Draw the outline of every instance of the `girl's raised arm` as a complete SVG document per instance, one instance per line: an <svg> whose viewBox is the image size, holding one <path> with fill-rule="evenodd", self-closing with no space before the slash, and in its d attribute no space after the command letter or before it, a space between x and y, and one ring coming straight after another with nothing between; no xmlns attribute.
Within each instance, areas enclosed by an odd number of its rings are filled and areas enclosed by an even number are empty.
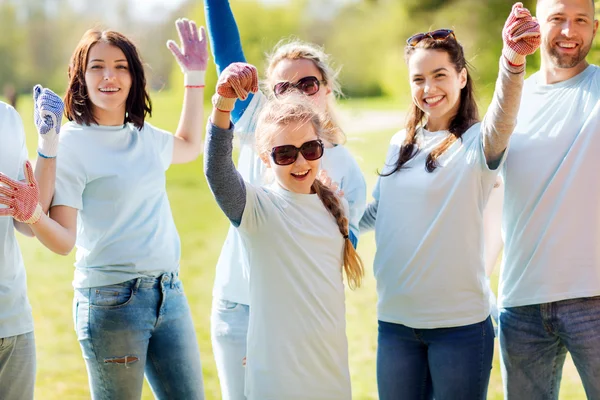
<svg viewBox="0 0 600 400"><path fill-rule="evenodd" d="M246 203L246 187L243 179L236 169L232 159L232 151L233 127L230 120L230 112L234 107L237 99L246 99L250 93L258 91L258 77L256 68L251 65L242 63L235 63L228 66L221 74L217 83L217 91L213 98L213 108L207 134L207 147L204 166L206 178L218 204L234 226L239 226Z"/></svg>

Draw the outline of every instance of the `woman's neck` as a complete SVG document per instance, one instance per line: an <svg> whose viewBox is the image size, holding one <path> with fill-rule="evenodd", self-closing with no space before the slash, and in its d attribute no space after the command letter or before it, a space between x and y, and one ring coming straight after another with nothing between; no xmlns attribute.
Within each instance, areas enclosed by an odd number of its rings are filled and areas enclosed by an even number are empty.
<svg viewBox="0 0 600 400"><path fill-rule="evenodd" d="M428 119L425 125L424 126L425 129L431 132L435 132L439 131L448 130L449 128L450 123L449 119L438 119L436 120Z"/></svg>
<svg viewBox="0 0 600 400"><path fill-rule="evenodd" d="M115 126L124 125L125 117L125 110L105 110L97 108L93 108L93 114L94 118L97 124L103 126Z"/></svg>

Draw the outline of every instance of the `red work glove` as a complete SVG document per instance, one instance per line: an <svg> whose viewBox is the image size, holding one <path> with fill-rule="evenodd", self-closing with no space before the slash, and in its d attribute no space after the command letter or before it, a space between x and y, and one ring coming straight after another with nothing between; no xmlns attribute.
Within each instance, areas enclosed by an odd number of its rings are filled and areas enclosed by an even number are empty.
<svg viewBox="0 0 600 400"><path fill-rule="evenodd" d="M540 28L538 22L532 17L530 11L523 7L523 3L515 3L502 31L504 44L502 53L508 62L514 66L522 66L525 62L526 56L534 53L541 44Z"/></svg>
<svg viewBox="0 0 600 400"><path fill-rule="evenodd" d="M216 109L226 112L233 110L235 103L237 99L245 100L250 93L256 93L258 90L258 74L256 68L252 65L238 62L228 65L222 72L219 77L216 88L216 92L212 99L213 104Z"/></svg>
<svg viewBox="0 0 600 400"><path fill-rule="evenodd" d="M13 180L0 172L0 203L9 208L0 208L0 216L10 216L20 222L31 224L38 222L42 214L42 209L39 203L39 193L33 170L31 165L28 160L25 164L25 169L26 181L24 182Z"/></svg>

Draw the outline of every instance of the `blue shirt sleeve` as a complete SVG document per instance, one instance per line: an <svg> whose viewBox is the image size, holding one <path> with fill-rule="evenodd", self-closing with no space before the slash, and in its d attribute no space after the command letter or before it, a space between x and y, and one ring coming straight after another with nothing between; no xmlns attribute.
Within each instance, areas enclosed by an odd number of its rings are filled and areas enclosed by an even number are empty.
<svg viewBox="0 0 600 400"><path fill-rule="evenodd" d="M228 0L205 0L205 14L209 39L210 39L213 56L217 69L219 75L230 64L236 62L246 62L242 47L240 34ZM253 95L251 93L246 100L238 100L231 114L232 119L235 124L239 120L252 99Z"/></svg>

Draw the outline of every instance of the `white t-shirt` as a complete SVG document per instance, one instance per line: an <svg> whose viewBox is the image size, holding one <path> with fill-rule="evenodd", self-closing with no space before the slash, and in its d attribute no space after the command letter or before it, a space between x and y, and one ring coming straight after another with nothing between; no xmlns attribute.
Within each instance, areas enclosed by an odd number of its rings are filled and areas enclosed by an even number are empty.
<svg viewBox="0 0 600 400"><path fill-rule="evenodd" d="M140 131L131 124L116 127L92 125L87 126L69 122L61 128L55 195L51 206L68 206L78 210L74 288L83 288L110 285L145 276L158 276L163 273L178 271L180 255L180 241L173 219L166 191L165 171L169 168L172 158L174 138L167 132L157 129L147 122Z"/></svg>
<svg viewBox="0 0 600 400"><path fill-rule="evenodd" d="M30 332L34 329L30 303L27 297L27 288L26 273L18 243L15 234L14 221L12 217L0 217L0 241L2 245L0 257L0 339ZM10 178L20 180L24 180L24 164L27 159L27 152L25 144L25 135L21 119L16 110L7 104L0 102L0 172ZM6 207L0 204L0 208Z"/></svg>
<svg viewBox="0 0 600 400"><path fill-rule="evenodd" d="M499 294L500 307L511 307L552 302L568 299L600 295L600 182L597 174L600 168L600 68L591 64L583 72L568 80L550 85L537 83L539 73L532 75L525 83L517 125L511 140L511 148L504 170L506 188L503 215L503 225L505 244Z"/></svg>
<svg viewBox="0 0 600 400"><path fill-rule="evenodd" d="M335 220L316 194L305 195L289 192L274 184L267 188L246 184L246 205L238 231L248 252L250 271L250 312L246 374L246 394L249 400L351 399L351 394L345 321L345 302L342 270L344 241Z"/></svg>
<svg viewBox="0 0 600 400"><path fill-rule="evenodd" d="M485 320L490 314L489 287L486 283L483 247L483 211L499 170L488 169L483 149L480 123L474 125L438 159L438 168L432 173L425 171L426 156L443 141L448 131L430 132L421 129L417 135L421 151L400 170L389 176L379 178L373 196L378 202L375 231L377 249L374 264L374 271L377 282L379 320L424 329L470 325ZM392 138L383 173L393 170L406 134L405 129Z"/></svg>
<svg viewBox="0 0 600 400"><path fill-rule="evenodd" d="M213 291L213 297L249 305L248 272L248 261L237 230L231 225L217 264L215 281ZM358 238L358 225L365 208L366 200L366 185L363 175L357 162L348 150L343 146L336 146L332 148L326 148L321 161L322 168L326 169L330 178L339 184L350 207L349 218L350 228ZM267 100L265 95L260 92L254 95L250 103L235 127L235 133L239 140L240 151L237 169L245 181L253 185L260 186L266 183L266 173L267 169L255 150L255 133L258 117Z"/></svg>

